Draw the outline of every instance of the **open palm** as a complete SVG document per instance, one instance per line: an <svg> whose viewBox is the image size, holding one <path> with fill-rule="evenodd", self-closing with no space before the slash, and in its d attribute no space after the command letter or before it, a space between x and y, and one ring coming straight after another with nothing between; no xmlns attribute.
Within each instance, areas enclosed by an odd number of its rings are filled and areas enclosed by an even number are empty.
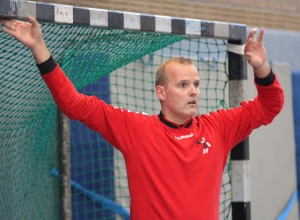
<svg viewBox="0 0 300 220"><path fill-rule="evenodd" d="M3 26L2 30L7 33L14 37L26 46L30 48L34 48L38 43L43 41L41 28L39 24L36 19L29 16L27 16L27 20L28 19L30 23L22 21L16 20L6 20L2 19L1 22Z"/></svg>
<svg viewBox="0 0 300 220"><path fill-rule="evenodd" d="M257 41L254 42L253 37L254 39L254 34L255 34L253 30L251 30L248 36L247 43L246 43L244 52L247 60L250 65L255 68L259 68L260 67L265 63L266 59L266 52L264 46L262 42L264 31L264 29L261 29L258 37Z"/></svg>

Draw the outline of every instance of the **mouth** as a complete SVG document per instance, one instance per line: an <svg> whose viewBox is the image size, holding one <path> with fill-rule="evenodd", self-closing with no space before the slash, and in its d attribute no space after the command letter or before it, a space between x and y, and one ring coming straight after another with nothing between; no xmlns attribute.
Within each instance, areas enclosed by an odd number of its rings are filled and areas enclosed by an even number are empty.
<svg viewBox="0 0 300 220"><path fill-rule="evenodd" d="M188 104L194 104L195 106L196 102L195 100L190 100L192 101L188 102Z"/></svg>

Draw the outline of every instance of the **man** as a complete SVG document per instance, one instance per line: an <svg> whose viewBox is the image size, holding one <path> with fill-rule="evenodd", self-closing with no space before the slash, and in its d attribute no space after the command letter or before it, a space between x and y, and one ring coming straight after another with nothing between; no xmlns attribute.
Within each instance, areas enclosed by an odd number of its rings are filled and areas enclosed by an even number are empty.
<svg viewBox="0 0 300 220"><path fill-rule="evenodd" d="M129 187L131 198L131 219L145 220L162 219L166 220L173 219L201 219L208 220L219 219L219 202L222 174L230 149L244 139L256 128L270 123L282 108L284 99L283 91L276 76L266 62L266 54L262 41L264 30L260 31L257 41L253 42L254 32L250 31L245 49L245 54L249 64L253 67L255 75L255 84L259 94L253 101L245 102L235 109L221 109L217 112L196 116L198 105L200 77L197 70L190 60L182 57L172 59L163 64L157 71L156 80L156 94L161 103L161 111L159 115L146 115L118 108L108 105L94 96L88 96L78 93L70 81L53 59L42 37L42 33L39 23L33 18L28 16L29 23L13 20L1 20L3 31L11 35L28 47L32 52L42 76L49 88L59 109L70 118L80 121L92 129L102 134L104 138L123 153L127 168Z"/></svg>

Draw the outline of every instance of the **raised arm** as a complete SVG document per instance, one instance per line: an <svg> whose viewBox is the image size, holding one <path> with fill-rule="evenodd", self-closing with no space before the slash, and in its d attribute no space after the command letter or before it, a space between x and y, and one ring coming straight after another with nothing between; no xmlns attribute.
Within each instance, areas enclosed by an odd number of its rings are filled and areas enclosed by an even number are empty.
<svg viewBox="0 0 300 220"><path fill-rule="evenodd" d="M47 47L43 38L42 33L41 27L37 20L31 16L27 16L28 22L16 20L8 19L1 19L0 21L3 25L2 30L15 38L31 50L35 59L37 66L40 71L42 77L50 90L55 101L60 110L66 115L72 119L81 120L86 114L80 112L91 108L86 105L88 97L78 93L70 80L66 76L51 56L50 52Z"/></svg>
<svg viewBox="0 0 300 220"><path fill-rule="evenodd" d="M31 50L35 59L37 64L40 64L44 62L50 58L50 53L43 39L42 34L41 26L40 25L36 19L30 16L26 16L29 22L19 21L20 20L5 19L1 19L0 21L3 25L2 30L6 33L14 37L23 44Z"/></svg>

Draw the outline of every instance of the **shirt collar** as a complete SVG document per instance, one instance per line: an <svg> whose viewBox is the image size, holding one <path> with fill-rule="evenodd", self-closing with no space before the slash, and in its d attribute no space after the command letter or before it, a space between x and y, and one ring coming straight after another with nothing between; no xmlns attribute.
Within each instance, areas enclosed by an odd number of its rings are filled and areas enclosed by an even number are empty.
<svg viewBox="0 0 300 220"><path fill-rule="evenodd" d="M193 121L192 117L183 124L181 125L179 125L170 121L165 118L161 110L158 116L161 121L162 122L169 127L177 129L181 127L186 128L190 127L191 126Z"/></svg>

